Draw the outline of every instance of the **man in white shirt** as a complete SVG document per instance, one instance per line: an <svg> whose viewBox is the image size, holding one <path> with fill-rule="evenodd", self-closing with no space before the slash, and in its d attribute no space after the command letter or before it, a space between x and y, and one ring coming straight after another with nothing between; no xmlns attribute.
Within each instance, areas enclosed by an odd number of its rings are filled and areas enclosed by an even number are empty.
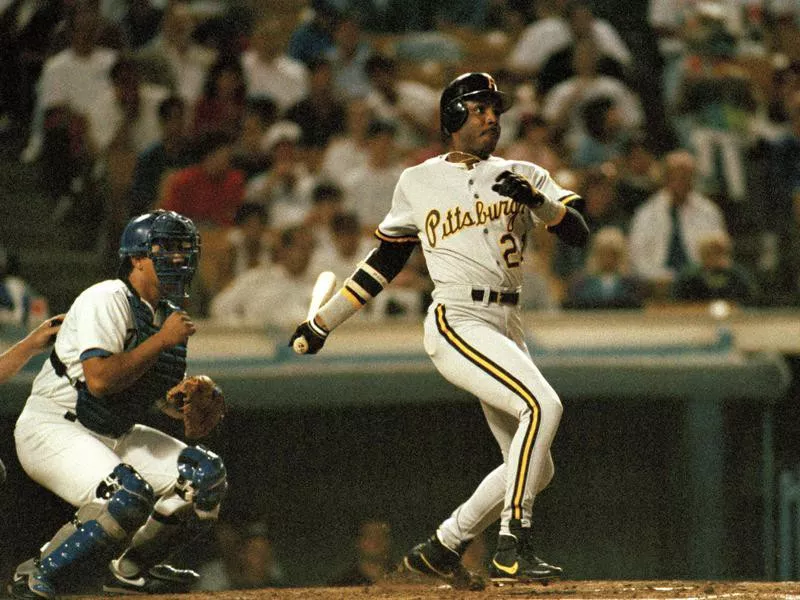
<svg viewBox="0 0 800 600"><path fill-rule="evenodd" d="M345 201L345 208L357 214L365 234L371 234L382 220L389 208L393 190L404 168L403 164L397 160L395 138L397 128L391 121L373 120L368 127L366 137L367 158L366 163L354 169L344 177Z"/></svg>
<svg viewBox="0 0 800 600"><path fill-rule="evenodd" d="M667 292L678 271L688 264L699 262L699 242L710 234L719 232L727 233L724 215L717 205L694 189L695 159L690 153L680 149L665 156L665 186L651 197L634 212L629 231L629 253L633 272L651 285L651 294L657 296Z"/></svg>
<svg viewBox="0 0 800 600"><path fill-rule="evenodd" d="M192 36L195 26L195 21L189 3L182 0L170 3L165 13L161 33L137 53L144 66L144 78L149 82L164 86L178 94L191 108L202 93L207 73L216 59L216 51L193 42Z"/></svg>
<svg viewBox="0 0 800 600"><path fill-rule="evenodd" d="M599 56L607 57L626 70L632 63L633 59L629 49L616 30L608 21L594 17L590 6L583 0L568 2L563 10L559 10L559 3L547 1L541 10L542 18L532 23L520 36L507 61L508 68L522 77L536 77L554 55L569 49L578 39L589 38L594 41Z"/></svg>
<svg viewBox="0 0 800 600"><path fill-rule="evenodd" d="M70 33L70 46L46 60L37 85L37 102L28 145L23 153L23 161L30 162L38 159L42 150L46 114L50 109L63 108L86 122L97 106L98 98L107 93L110 87L109 73L117 58L117 51L99 46L96 42L99 30L100 20L97 10L85 4L79 4L70 13L67 20L67 27Z"/></svg>
<svg viewBox="0 0 800 600"><path fill-rule="evenodd" d="M289 33L280 30L281 24L278 20L267 18L258 24L251 38L249 49L243 52L241 61L247 84L247 96L252 97L267 96L277 104L279 116L283 116L287 110L307 96L309 89L309 73L307 67L301 62L287 56L285 39Z"/></svg>
<svg viewBox="0 0 800 600"><path fill-rule="evenodd" d="M284 229L281 233L274 263L250 269L236 278L212 300L210 314L213 319L231 325L242 325L289 331L296 325L297 319L304 319L307 312L310 296L317 274L309 269L314 243L311 231L302 224Z"/></svg>

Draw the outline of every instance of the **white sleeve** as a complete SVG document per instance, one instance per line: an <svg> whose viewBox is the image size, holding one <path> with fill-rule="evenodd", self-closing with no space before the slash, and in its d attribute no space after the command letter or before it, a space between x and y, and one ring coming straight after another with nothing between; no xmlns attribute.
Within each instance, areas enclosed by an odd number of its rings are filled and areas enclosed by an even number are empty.
<svg viewBox="0 0 800 600"><path fill-rule="evenodd" d="M38 87L38 103L45 110L49 108L63 104L67 102L66 91L67 87L62 80L65 78L64 69L59 69L57 64L48 61L45 65L39 80Z"/></svg>
<svg viewBox="0 0 800 600"><path fill-rule="evenodd" d="M632 57L630 52L626 45L617 32L607 21L596 19L594 27L594 33L599 49L604 53L610 56L626 66L630 65L632 61Z"/></svg>
<svg viewBox="0 0 800 600"><path fill-rule="evenodd" d="M388 238L399 240L403 238L412 237L416 239L417 234L419 230L414 222L413 208L411 202L406 193L406 184L408 179L407 170L402 173L394 190L391 207L389 212L378 226L378 233Z"/></svg>
<svg viewBox="0 0 800 600"><path fill-rule="evenodd" d="M132 324L130 304L124 289L118 289L111 293L107 289L100 287L91 289L82 295L77 302L75 318L76 323L77 347L81 360L90 356L106 356L123 352L129 328Z"/></svg>

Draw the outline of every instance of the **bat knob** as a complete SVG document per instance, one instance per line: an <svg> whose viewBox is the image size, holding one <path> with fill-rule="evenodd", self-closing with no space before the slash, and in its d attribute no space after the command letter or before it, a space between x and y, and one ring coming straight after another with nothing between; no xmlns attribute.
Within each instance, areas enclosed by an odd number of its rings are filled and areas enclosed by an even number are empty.
<svg viewBox="0 0 800 600"><path fill-rule="evenodd" d="M294 340L293 345L293 349L295 353L301 355L307 353L309 348L307 340L302 335Z"/></svg>

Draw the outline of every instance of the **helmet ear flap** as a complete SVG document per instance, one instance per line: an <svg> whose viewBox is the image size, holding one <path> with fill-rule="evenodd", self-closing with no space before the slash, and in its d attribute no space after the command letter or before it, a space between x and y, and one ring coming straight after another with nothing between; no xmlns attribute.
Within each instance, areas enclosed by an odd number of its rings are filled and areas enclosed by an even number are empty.
<svg viewBox="0 0 800 600"><path fill-rule="evenodd" d="M467 119L469 111L461 99L456 99L445 107L442 117L442 123L445 134L449 135L457 131L463 126Z"/></svg>

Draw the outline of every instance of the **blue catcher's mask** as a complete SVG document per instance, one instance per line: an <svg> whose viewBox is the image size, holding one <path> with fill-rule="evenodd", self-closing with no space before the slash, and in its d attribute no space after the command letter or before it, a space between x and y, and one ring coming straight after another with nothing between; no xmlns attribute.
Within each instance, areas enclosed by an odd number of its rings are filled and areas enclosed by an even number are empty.
<svg viewBox="0 0 800 600"><path fill-rule="evenodd" d="M136 256L146 256L152 260L163 296L179 305L188 297L188 288L196 271L199 258L200 244L199 235L193 221L173 211L156 210L133 218L127 225L121 236L119 255L121 259Z"/></svg>

